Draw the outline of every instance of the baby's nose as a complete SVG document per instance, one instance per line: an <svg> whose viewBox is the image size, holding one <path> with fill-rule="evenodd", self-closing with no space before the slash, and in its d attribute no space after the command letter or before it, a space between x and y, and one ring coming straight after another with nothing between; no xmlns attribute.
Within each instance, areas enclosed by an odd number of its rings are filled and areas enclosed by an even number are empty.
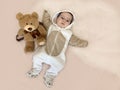
<svg viewBox="0 0 120 90"><path fill-rule="evenodd" d="M64 23L67 21L64 19L63 22Z"/></svg>

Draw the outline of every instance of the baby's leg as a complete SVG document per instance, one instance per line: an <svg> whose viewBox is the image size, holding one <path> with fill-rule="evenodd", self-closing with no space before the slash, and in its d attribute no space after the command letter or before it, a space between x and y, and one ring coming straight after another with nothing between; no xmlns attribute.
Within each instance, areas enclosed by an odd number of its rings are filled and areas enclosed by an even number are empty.
<svg viewBox="0 0 120 90"><path fill-rule="evenodd" d="M52 65L51 66L48 70L47 70L45 75L44 78L44 82L47 87L49 87L53 86L53 83L55 78L58 74L63 68L64 67L59 67L59 68Z"/></svg>
<svg viewBox="0 0 120 90"><path fill-rule="evenodd" d="M27 75L30 77L34 77L34 78L38 76L39 75L42 68L42 62L40 58L36 56L33 56L33 65L31 70L27 72Z"/></svg>

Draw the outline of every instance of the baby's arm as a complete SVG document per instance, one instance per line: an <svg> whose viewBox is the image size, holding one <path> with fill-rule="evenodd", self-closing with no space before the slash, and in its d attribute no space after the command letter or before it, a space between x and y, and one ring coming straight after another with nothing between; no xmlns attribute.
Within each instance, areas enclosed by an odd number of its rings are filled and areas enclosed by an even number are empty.
<svg viewBox="0 0 120 90"><path fill-rule="evenodd" d="M81 39L74 35L72 35L70 41L69 40L69 45L79 47L87 47L88 45L88 41L84 40Z"/></svg>
<svg viewBox="0 0 120 90"><path fill-rule="evenodd" d="M46 29L48 30L49 27L52 23L50 15L47 10L44 10L43 17L42 18L42 22Z"/></svg>

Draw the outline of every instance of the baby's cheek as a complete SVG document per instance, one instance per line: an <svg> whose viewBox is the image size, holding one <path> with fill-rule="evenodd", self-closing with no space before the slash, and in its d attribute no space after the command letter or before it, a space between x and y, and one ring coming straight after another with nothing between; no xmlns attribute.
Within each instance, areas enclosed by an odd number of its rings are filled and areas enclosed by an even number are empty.
<svg viewBox="0 0 120 90"><path fill-rule="evenodd" d="M65 26L71 25L69 24L71 23L66 23L66 25Z"/></svg>

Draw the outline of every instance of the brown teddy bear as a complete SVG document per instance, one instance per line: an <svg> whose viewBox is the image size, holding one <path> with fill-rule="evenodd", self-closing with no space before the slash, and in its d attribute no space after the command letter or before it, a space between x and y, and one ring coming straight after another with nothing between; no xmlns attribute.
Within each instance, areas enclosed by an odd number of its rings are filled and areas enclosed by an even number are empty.
<svg viewBox="0 0 120 90"><path fill-rule="evenodd" d="M25 14L23 15L22 13L18 13L16 16L16 17L18 20L20 28L16 36L16 40L19 41L23 40L24 39L26 43L25 46L24 50L26 51L24 52L33 52L35 48L35 42L38 43L36 44L41 46L44 45L46 41L46 37L47 33L45 28L44 28L43 24L39 22L38 18L39 18L38 14L35 12L31 13L33 14Z"/></svg>

